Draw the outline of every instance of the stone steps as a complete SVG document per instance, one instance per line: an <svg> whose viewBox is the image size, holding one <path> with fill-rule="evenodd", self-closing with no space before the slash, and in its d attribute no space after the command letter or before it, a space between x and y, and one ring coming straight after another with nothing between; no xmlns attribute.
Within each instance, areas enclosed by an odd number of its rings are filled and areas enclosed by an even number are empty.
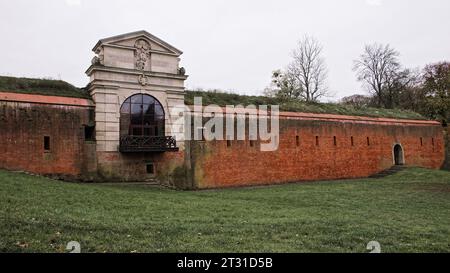
<svg viewBox="0 0 450 273"><path fill-rule="evenodd" d="M121 182L107 182L101 183L99 184L108 185L131 185L129 186L136 185L155 186L161 186L160 182L156 179L147 179L143 181L139 181Z"/></svg>
<svg viewBox="0 0 450 273"><path fill-rule="evenodd" d="M387 176L392 175L407 168L406 166L402 165L395 165L390 168L382 171L378 173L374 174L368 177L371 178L382 178Z"/></svg>

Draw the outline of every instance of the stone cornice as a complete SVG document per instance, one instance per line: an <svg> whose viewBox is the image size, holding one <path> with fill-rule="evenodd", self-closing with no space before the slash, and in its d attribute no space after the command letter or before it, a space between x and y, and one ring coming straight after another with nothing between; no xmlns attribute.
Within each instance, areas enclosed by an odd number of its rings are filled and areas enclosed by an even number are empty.
<svg viewBox="0 0 450 273"><path fill-rule="evenodd" d="M117 73L133 75L139 76L140 75L145 74L145 76L154 77L173 79L186 80L188 77L188 75L182 75L150 71L144 71L144 72L133 69L121 68L111 67L99 65L91 65L86 71L85 73L89 76L96 70L106 72Z"/></svg>
<svg viewBox="0 0 450 273"><path fill-rule="evenodd" d="M87 88L87 90L91 93L92 90L95 89L117 89L121 88L117 85L99 84L98 85L97 80L95 80L89 84Z"/></svg>
<svg viewBox="0 0 450 273"><path fill-rule="evenodd" d="M121 45L109 44L105 44L102 46L107 47L118 48L122 49L133 50L134 52L135 48L134 47ZM180 56L174 53L162 51L151 49L148 51L151 53L153 53L165 55L173 56L177 57Z"/></svg>
<svg viewBox="0 0 450 273"><path fill-rule="evenodd" d="M183 97L186 93L186 91L185 90L181 91L169 90L165 90L166 93L172 95L183 95Z"/></svg>
<svg viewBox="0 0 450 273"><path fill-rule="evenodd" d="M95 79L89 85L88 90L91 90L92 88L115 89L120 89L118 88L127 89L146 89L154 87L155 88L159 88L169 92L176 93L180 94L179 93L183 92L184 94L185 90L184 87L180 86L181 87L168 86L170 85L152 84L150 83L145 86L140 85L142 84L126 81L111 80ZM114 85L115 82L118 85Z"/></svg>

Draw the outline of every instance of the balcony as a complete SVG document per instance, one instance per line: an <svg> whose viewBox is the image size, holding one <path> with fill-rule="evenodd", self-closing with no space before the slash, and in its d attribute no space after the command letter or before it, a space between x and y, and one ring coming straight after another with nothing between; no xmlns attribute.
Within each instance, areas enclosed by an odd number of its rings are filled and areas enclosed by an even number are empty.
<svg viewBox="0 0 450 273"><path fill-rule="evenodd" d="M160 152L173 151L177 151L180 149L176 145L176 140L171 136L135 136L130 135L126 136L120 136L120 142L119 151L124 153L137 152Z"/></svg>

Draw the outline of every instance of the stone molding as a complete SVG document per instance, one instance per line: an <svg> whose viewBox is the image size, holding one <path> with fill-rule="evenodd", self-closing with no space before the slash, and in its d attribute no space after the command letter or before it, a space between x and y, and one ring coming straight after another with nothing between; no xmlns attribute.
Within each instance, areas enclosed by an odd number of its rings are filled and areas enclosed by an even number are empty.
<svg viewBox="0 0 450 273"><path fill-rule="evenodd" d="M142 74L142 72L134 69L120 68L114 67L102 66L95 64L93 64L87 69L85 73L89 76L96 71L108 72L125 74L134 75L138 76ZM169 73L159 72L149 71L145 71L145 75L151 77L156 77L172 79L186 80L188 77L188 75L173 74Z"/></svg>
<svg viewBox="0 0 450 273"><path fill-rule="evenodd" d="M168 43L164 41L144 30L133 32L110 37L99 40L92 50L95 52L99 46L103 45L104 44L110 44L116 42L118 42L132 38L146 38L155 43L168 50L174 54L175 55L180 56L183 52Z"/></svg>
<svg viewBox="0 0 450 273"><path fill-rule="evenodd" d="M90 107L94 107L95 103L90 99L76 98L70 97L52 96L33 94L13 93L15 92L0 91L0 101L9 101L14 102L33 103L43 104L66 105L71 106Z"/></svg>

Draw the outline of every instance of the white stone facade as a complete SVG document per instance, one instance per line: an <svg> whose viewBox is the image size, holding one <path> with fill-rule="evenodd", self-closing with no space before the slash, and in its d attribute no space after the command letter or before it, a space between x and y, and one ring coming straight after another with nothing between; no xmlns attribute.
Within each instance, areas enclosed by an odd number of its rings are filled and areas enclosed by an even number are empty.
<svg viewBox="0 0 450 273"><path fill-rule="evenodd" d="M92 50L98 55L92 59L92 64L86 72L90 78L89 91L96 105L95 110L97 152L118 152L120 133L119 127L120 117L120 107L125 100L132 95L141 93L153 96L163 105L165 113L165 136L173 136L183 133L184 125L171 128L174 121L179 118L184 111L184 107L178 107L184 105L184 82L187 77L184 72L184 68L179 67L180 56L183 52L145 31L139 31L100 40ZM181 140L176 142L180 150L184 150L184 144Z"/></svg>

